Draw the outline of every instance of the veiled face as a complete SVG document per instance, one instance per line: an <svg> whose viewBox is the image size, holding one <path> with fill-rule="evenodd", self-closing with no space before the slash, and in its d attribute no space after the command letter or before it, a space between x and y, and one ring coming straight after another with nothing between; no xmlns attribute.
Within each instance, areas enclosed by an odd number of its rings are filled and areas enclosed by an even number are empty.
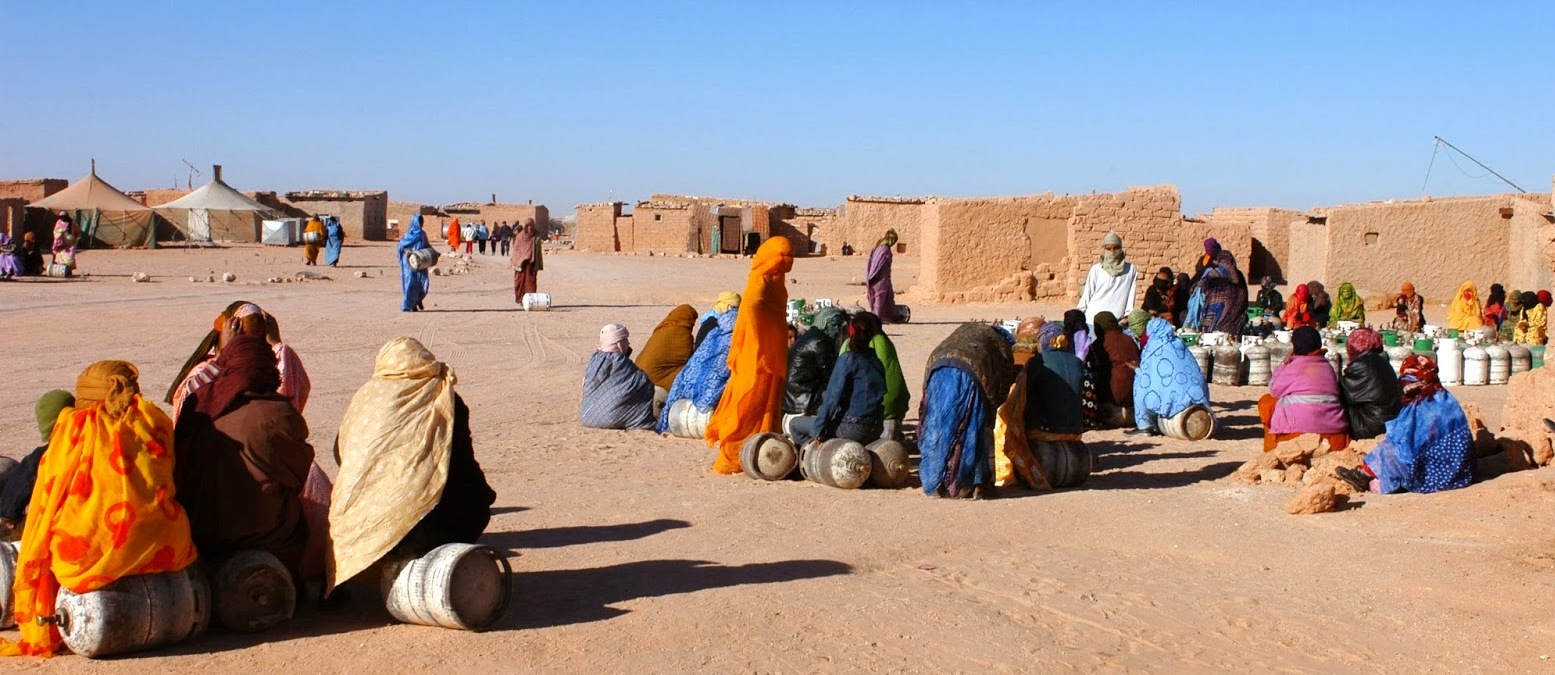
<svg viewBox="0 0 1555 675"><path fill-rule="evenodd" d="M752 271L765 276L775 276L788 273L792 269L793 259L793 252L792 245L786 237L776 236L768 239L758 250L753 259Z"/></svg>

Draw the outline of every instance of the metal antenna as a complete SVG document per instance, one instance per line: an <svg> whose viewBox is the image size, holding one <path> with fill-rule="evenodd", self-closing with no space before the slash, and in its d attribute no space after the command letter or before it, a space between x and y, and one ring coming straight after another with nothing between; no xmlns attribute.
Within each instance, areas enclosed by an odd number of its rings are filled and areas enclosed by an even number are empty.
<svg viewBox="0 0 1555 675"><path fill-rule="evenodd" d="M1527 193L1527 191L1473 157L1439 136L1433 136L1434 140L1439 144L1444 145L1454 151L1468 159L1520 192L1521 193ZM1428 170L1427 179L1429 176L1429 168ZM1434 152L1433 154L1433 163L1434 161Z"/></svg>
<svg viewBox="0 0 1555 675"><path fill-rule="evenodd" d="M187 189L192 190L192 181L194 176L202 174L199 169L185 159L180 160L188 167L190 171L187 183Z"/></svg>

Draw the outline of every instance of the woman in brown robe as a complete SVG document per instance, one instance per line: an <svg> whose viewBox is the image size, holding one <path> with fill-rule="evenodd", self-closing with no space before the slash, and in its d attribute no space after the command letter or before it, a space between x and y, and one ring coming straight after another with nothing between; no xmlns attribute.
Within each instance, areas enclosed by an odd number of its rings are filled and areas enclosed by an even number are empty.
<svg viewBox="0 0 1555 675"><path fill-rule="evenodd" d="M202 556L218 557L248 548L272 552L302 582L299 572L309 533L300 496L314 458L305 420L286 397L277 393L280 379L273 352L262 338L239 334L223 347L215 361L220 372L211 383L193 393L181 412L175 431L175 480L178 498L189 516L193 538Z"/></svg>
<svg viewBox="0 0 1555 675"><path fill-rule="evenodd" d="M637 357L636 363L654 385L667 391L673 385L674 379L689 360L693 350L692 328L697 318L696 310L689 305L681 305L674 308L654 330Z"/></svg>
<svg viewBox="0 0 1555 675"><path fill-rule="evenodd" d="M543 257L541 247L542 240L538 233L533 218L525 219L523 226L516 232L510 260L514 274L515 302L522 304L524 295L537 292L538 273L543 270Z"/></svg>

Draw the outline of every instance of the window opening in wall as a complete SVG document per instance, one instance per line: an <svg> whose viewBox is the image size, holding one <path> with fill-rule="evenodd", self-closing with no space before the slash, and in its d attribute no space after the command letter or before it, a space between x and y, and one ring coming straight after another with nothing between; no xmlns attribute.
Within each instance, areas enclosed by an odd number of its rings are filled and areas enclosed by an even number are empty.
<svg viewBox="0 0 1555 675"><path fill-rule="evenodd" d="M662 217L662 214L655 213L653 218L655 222L661 221Z"/></svg>
<svg viewBox="0 0 1555 675"><path fill-rule="evenodd" d="M1366 246L1377 246L1379 239L1379 233L1375 232L1367 232L1364 236L1364 242Z"/></svg>

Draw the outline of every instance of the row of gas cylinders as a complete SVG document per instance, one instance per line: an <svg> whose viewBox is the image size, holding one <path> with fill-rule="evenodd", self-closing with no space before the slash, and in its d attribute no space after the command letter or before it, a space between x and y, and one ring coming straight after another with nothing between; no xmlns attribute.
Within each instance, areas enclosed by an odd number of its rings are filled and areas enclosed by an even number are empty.
<svg viewBox="0 0 1555 675"><path fill-rule="evenodd" d="M246 550L218 559L210 569L198 562L176 572L125 576L95 591L77 593L61 588L53 615L39 619L56 626L66 647L76 654L96 659L184 642L204 632L213 620L234 632L251 633L264 631L292 618L297 604L297 588L288 570L272 553L256 550ZM457 543L440 546L421 557L399 556L388 558L382 565L381 589L389 614L404 623L480 631L497 621L507 610L512 592L511 569L504 555L487 546ZM17 543L0 542L0 629L15 626L12 588L17 564Z"/></svg>
<svg viewBox="0 0 1555 675"><path fill-rule="evenodd" d="M1404 360L1413 353L1432 357L1438 364L1440 381L1445 385L1505 385L1511 376L1544 365L1542 348L1535 350L1520 344L1459 347L1457 339L1443 338L1437 348L1398 346L1388 348L1386 352L1395 373L1400 373ZM1207 381L1218 385L1237 386L1268 386L1274 367L1283 362L1292 352L1291 344L1269 340L1242 347L1227 344L1214 347L1190 346L1189 350ZM1340 376L1349 362L1348 353L1341 344L1328 342L1326 358Z"/></svg>

